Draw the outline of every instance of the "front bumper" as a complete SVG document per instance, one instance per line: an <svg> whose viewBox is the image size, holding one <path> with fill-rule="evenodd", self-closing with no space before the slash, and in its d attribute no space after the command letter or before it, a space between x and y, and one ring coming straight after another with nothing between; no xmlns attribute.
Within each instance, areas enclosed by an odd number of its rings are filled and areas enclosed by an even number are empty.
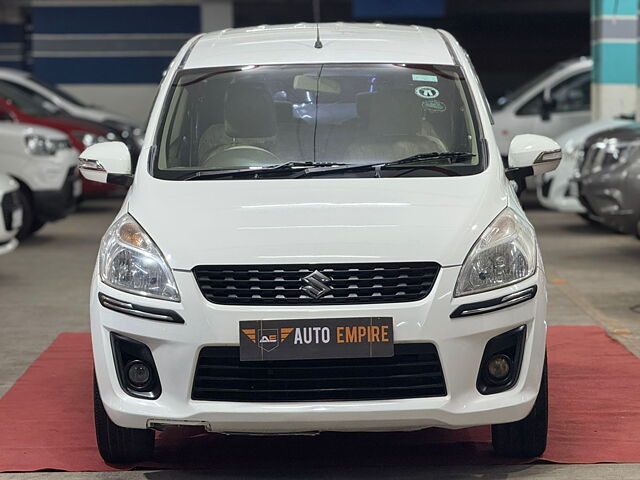
<svg viewBox="0 0 640 480"><path fill-rule="evenodd" d="M576 180L572 177L568 177L556 174L557 175L538 178L537 181L536 190L538 200L543 207L552 210L569 213L574 213L581 214L586 213L586 209L581 203L578 197L578 185Z"/></svg>
<svg viewBox="0 0 640 480"><path fill-rule="evenodd" d="M70 167L61 189L52 190L41 190L33 191L34 209L37 217L43 221L53 221L61 219L65 217L74 210L77 202L77 198L82 194L82 184L76 167Z"/></svg>
<svg viewBox="0 0 640 480"><path fill-rule="evenodd" d="M101 283L95 273L91 296L91 326L95 367L102 400L111 419L118 425L133 428L142 428L166 425L203 425L208 431L234 433L294 433L319 431L412 430L435 426L454 428L510 422L524 418L530 411L538 393L545 354L546 319L546 294L543 271L538 270L534 276L518 284L495 291L453 299L452 292L460 267L442 268L432 292L422 301L392 304L288 307L255 307L214 305L204 299L191 272L174 271L182 297L181 303L148 299L120 292ZM238 322L242 320L314 318L348 318L370 316L393 317L395 343L433 343L439 352L447 389L446 396L439 397L368 401L254 402L197 401L190 398L198 351L205 345L237 345L239 341ZM480 394L475 385L485 344L493 337L521 325L527 325L527 334L518 382L509 391L488 395ZM153 353L163 392L157 400L134 398L123 391L118 381L110 340L112 331L145 343ZM494 298L538 284L538 294L531 300L500 311L460 318L450 318L450 314L460 305ZM185 320L184 324L168 323L133 317L104 308L98 301L98 292L135 304L174 310Z"/></svg>

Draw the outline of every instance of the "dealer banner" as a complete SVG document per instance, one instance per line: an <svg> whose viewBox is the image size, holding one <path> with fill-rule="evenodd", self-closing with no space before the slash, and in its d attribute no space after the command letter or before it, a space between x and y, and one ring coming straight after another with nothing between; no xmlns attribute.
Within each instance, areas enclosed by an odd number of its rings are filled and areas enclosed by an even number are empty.
<svg viewBox="0 0 640 480"><path fill-rule="evenodd" d="M393 332L393 321L391 317L363 317L359 318L345 318L290 320L240 321L240 360L245 361L321 359L352 358L389 357L394 355Z"/></svg>

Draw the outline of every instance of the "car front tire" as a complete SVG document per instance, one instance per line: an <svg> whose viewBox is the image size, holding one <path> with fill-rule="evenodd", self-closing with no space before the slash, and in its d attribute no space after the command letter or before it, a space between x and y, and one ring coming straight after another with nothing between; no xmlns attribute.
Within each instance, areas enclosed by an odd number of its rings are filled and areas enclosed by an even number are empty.
<svg viewBox="0 0 640 480"><path fill-rule="evenodd" d="M530 413L523 420L504 424L492 425L492 442L494 450L499 455L518 458L531 458L540 456L545 451L547 443L548 417L548 394L547 363L546 356L538 396Z"/></svg>
<svg viewBox="0 0 640 480"><path fill-rule="evenodd" d="M23 240L29 237L34 232L33 228L37 221L35 217L33 206L33 202L29 191L25 187L21 186L18 194L23 213L22 216L22 224L16 236L19 240Z"/></svg>
<svg viewBox="0 0 640 480"><path fill-rule="evenodd" d="M93 388L94 392L94 408L95 426L97 443L100 454L106 463L113 464L128 464L152 458L155 440L155 431L147 429L137 429L121 427L112 422L108 416L101 399L96 379L94 374Z"/></svg>

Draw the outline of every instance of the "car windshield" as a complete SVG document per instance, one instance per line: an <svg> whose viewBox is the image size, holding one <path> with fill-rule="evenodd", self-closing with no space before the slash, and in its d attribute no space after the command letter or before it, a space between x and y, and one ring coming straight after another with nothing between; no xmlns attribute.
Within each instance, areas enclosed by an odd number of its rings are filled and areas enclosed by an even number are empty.
<svg viewBox="0 0 640 480"><path fill-rule="evenodd" d="M165 113L156 140L157 148L154 163L154 176L166 179L180 179L193 172L271 168L289 164L272 172L280 176L291 175L294 168L334 165L355 165L391 162L419 155L413 162L387 166L383 176L441 176L446 169L457 175L470 175L484 170L484 160L480 152L475 114L466 83L459 69L451 66L378 64L325 64L321 65L290 65L233 67L185 71L177 76L165 105ZM368 169L336 168L334 176L370 176ZM332 176L333 172L322 171L323 176Z"/></svg>
<svg viewBox="0 0 640 480"><path fill-rule="evenodd" d="M80 107L86 107L86 105L78 99L70 94L61 89L57 87L32 76L29 76L29 79L33 82L39 85L52 92L56 95L62 98L70 103Z"/></svg>
<svg viewBox="0 0 640 480"><path fill-rule="evenodd" d="M0 97L10 102L20 111L24 114L41 117L46 117L56 115L60 113L58 108L41 95L35 92L25 90L11 83L0 80Z"/></svg>

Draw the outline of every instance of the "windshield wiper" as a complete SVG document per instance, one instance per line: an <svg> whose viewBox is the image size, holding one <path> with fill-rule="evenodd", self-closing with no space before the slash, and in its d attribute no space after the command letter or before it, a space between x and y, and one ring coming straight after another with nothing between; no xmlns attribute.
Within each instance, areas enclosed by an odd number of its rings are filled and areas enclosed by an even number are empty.
<svg viewBox="0 0 640 480"><path fill-rule="evenodd" d="M231 176L231 177L244 176L248 176L295 170L304 167L319 167L321 168L333 166L346 166L349 164L332 162L319 162L315 163L310 161L292 161L279 164L255 168L227 169L219 169L201 170L188 173L176 179L184 181L206 179Z"/></svg>
<svg viewBox="0 0 640 480"><path fill-rule="evenodd" d="M466 159L476 155L469 152L431 152L417 154L401 159L383 162L374 162L358 164L350 164L342 166L330 166L318 168L307 168L299 174L304 175L331 174L338 172L352 171L374 169L379 169L402 165L408 165L419 161L448 158L453 160ZM456 172L448 169L441 165L418 165L410 168L423 168L437 171L446 175L451 176L460 175Z"/></svg>

